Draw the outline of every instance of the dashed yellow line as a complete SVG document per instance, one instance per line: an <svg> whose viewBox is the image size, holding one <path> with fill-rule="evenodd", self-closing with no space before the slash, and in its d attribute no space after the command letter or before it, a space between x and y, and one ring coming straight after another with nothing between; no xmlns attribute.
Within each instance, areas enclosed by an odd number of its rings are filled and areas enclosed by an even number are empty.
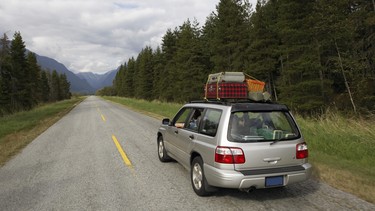
<svg viewBox="0 0 375 211"><path fill-rule="evenodd" d="M112 138L122 158L125 164L126 165L131 168L133 167L132 164L128 158L126 154L119 143L117 139L113 134L112 137Z"/></svg>
<svg viewBox="0 0 375 211"><path fill-rule="evenodd" d="M99 107L98 106L97 104L96 106L97 110L99 114L100 114L103 121L106 122L106 120Z"/></svg>
<svg viewBox="0 0 375 211"><path fill-rule="evenodd" d="M114 144L115 142L116 147L118 150L120 154L125 165L128 166L132 174L136 177L133 166L131 162L127 156L125 152L122 148L116 137L113 134L112 137ZM99 114L100 114L103 121L106 122L106 118L105 117L102 113L101 110L97 104L96 106L97 110Z"/></svg>

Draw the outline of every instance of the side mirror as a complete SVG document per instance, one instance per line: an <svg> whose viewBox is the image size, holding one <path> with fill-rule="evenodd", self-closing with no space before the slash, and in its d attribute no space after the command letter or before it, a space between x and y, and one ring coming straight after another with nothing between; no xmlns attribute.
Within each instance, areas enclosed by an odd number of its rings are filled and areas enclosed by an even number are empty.
<svg viewBox="0 0 375 211"><path fill-rule="evenodd" d="M162 124L165 125L169 125L170 121L170 119L166 118L162 120Z"/></svg>

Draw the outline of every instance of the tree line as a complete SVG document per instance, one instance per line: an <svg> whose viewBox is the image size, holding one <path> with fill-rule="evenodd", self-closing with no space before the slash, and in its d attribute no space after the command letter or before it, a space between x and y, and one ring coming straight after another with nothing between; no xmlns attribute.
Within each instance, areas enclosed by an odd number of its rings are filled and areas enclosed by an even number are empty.
<svg viewBox="0 0 375 211"><path fill-rule="evenodd" d="M12 41L9 40L6 34L0 39L0 116L2 116L20 111L29 110L41 103L52 102L71 98L70 85L65 74L58 74L56 70L50 71L41 69L41 68L37 63L36 55L31 52L26 53L26 47L22 39L20 32L15 32L14 37Z"/></svg>
<svg viewBox="0 0 375 211"><path fill-rule="evenodd" d="M209 73L229 71L242 71L267 83L267 89L275 100L286 104L299 112L309 114L318 112L330 107L355 113L375 110L375 2L366 0L282 0L259 0L253 12L248 0L221 0L216 7L216 11L211 13L202 27L195 21L188 20L173 30L169 28L163 37L161 45L153 50L149 45L142 49L136 58L131 58L120 67L112 88L108 87L98 93L128 97L175 102L185 102L190 100L203 98L203 87Z"/></svg>

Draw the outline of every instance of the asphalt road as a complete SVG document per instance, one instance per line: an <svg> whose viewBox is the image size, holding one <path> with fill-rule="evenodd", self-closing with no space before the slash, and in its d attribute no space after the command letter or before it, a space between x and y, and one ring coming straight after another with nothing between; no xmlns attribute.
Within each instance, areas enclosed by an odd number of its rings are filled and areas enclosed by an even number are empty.
<svg viewBox="0 0 375 211"><path fill-rule="evenodd" d="M21 152L0 169L0 210L4 211L9 210L268 210L375 210L375 205L364 201L352 195L335 189L325 184L311 179L305 182L278 189L256 190L250 193L224 189L209 197L199 197L192 190L188 172L179 163L161 163L157 157L156 134L160 121L144 115L136 113L116 104L105 101L100 98L92 96L86 99L63 118L38 137Z"/></svg>

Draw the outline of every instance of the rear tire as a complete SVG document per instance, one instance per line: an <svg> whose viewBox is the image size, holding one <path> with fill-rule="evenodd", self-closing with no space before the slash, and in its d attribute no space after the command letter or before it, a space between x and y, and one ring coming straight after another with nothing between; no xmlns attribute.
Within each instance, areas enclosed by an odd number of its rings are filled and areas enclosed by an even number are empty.
<svg viewBox="0 0 375 211"><path fill-rule="evenodd" d="M171 158L168 156L164 146L163 136L162 138L161 134L158 138L157 142L158 148L158 156L160 161L162 162L166 162L171 161Z"/></svg>
<svg viewBox="0 0 375 211"><path fill-rule="evenodd" d="M194 158L191 165L191 181L193 189L196 194L200 196L206 196L212 194L212 192L214 189L209 185L208 184L205 177L203 166L203 162L201 157L198 156Z"/></svg>

